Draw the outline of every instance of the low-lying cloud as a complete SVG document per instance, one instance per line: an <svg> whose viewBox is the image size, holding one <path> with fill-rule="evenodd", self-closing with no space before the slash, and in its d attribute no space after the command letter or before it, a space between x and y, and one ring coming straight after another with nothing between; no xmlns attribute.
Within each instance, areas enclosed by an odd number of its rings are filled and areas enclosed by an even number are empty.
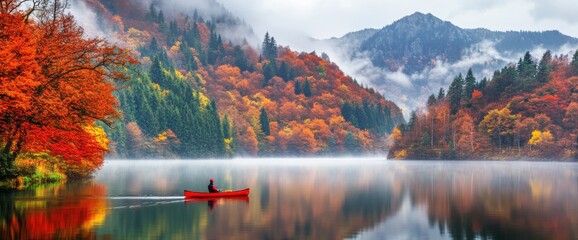
<svg viewBox="0 0 578 240"><path fill-rule="evenodd" d="M351 48L326 44L317 43L317 47L328 53L332 61L338 64L343 71L365 85L373 87L382 93L386 98L395 102L403 111L406 118L414 110L423 107L431 94L437 94L441 88L447 89L453 79L460 74L465 75L469 68L473 69L477 82L485 77L490 79L495 71L510 63L516 63L523 56L524 52L512 53L499 52L495 47L497 42L485 40L463 51L463 55L458 62L449 62L436 58L434 65L414 74L407 74L400 70L394 72L374 66L367 53L355 54L352 58ZM572 54L578 46L565 45L551 51L553 55ZM547 50L538 46L530 51L536 63Z"/></svg>

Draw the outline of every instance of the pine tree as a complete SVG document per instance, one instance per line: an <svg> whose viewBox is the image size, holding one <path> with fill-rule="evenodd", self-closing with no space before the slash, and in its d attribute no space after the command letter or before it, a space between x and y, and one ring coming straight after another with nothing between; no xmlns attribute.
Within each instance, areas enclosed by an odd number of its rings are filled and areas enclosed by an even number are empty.
<svg viewBox="0 0 578 240"><path fill-rule="evenodd" d="M265 108L261 108L260 111L260 118L261 129L264 134L268 136L270 135L270 124L268 116L266 111Z"/></svg>
<svg viewBox="0 0 578 240"><path fill-rule="evenodd" d="M526 52L523 59L524 60L520 59L517 69L519 78L523 85L522 86L523 89L526 88L526 84L534 81L536 73L536 65L529 52Z"/></svg>
<svg viewBox="0 0 578 240"><path fill-rule="evenodd" d="M302 93L301 85L299 81L294 81L294 92L297 96L298 95Z"/></svg>
<svg viewBox="0 0 578 240"><path fill-rule="evenodd" d="M437 102L436 98L434 94L431 94L428 99L427 102L427 106L431 106L435 104Z"/></svg>
<svg viewBox="0 0 578 240"><path fill-rule="evenodd" d="M283 61L280 66L278 70L278 71L277 75L282 78L285 82L289 81L291 77L290 74L291 76L290 70L288 64L284 61Z"/></svg>
<svg viewBox="0 0 578 240"><path fill-rule="evenodd" d="M481 90L485 89L488 81L486 77L484 77L481 81L477 83L476 89Z"/></svg>
<svg viewBox="0 0 578 240"><path fill-rule="evenodd" d="M246 57L241 47L240 46L236 46L233 53L235 61L235 65L242 71L246 71L249 70L249 62Z"/></svg>
<svg viewBox="0 0 578 240"><path fill-rule="evenodd" d="M348 153L355 153L359 151L359 145L352 133L351 131L348 131L344 143L344 147Z"/></svg>
<svg viewBox="0 0 578 240"><path fill-rule="evenodd" d="M152 81L153 82L158 84L164 87L165 80L164 82L164 76L159 58L156 56L155 56L152 61L152 63L151 67L149 71L149 76Z"/></svg>
<svg viewBox="0 0 578 240"><path fill-rule="evenodd" d="M153 37L149 46L150 52L152 53L156 53L159 49L158 43L156 39L156 37Z"/></svg>
<svg viewBox="0 0 578 240"><path fill-rule="evenodd" d="M574 76L578 76L578 51L577 49L573 56L571 63L571 74Z"/></svg>
<svg viewBox="0 0 578 240"><path fill-rule="evenodd" d="M440 89L437 96L437 100L441 100L445 98L445 90L442 88L440 88Z"/></svg>
<svg viewBox="0 0 578 240"><path fill-rule="evenodd" d="M267 63L263 65L263 74L264 78L263 80L262 87L266 87L268 83L268 82L271 78L275 77L276 73L276 67L274 63Z"/></svg>
<svg viewBox="0 0 578 240"><path fill-rule="evenodd" d="M536 75L536 81L541 83L545 83L549 81L550 77L550 73L551 69L550 64L552 58L550 50L549 50L544 53L544 54L538 65L538 71Z"/></svg>
<svg viewBox="0 0 578 240"><path fill-rule="evenodd" d="M230 119L228 115L229 114L225 114L225 115L222 121L222 127L223 137L226 138L231 138L232 136L231 132Z"/></svg>
<svg viewBox="0 0 578 240"><path fill-rule="evenodd" d="M312 92L310 84L308 80L306 79L304 83L303 90L304 96L306 97L310 97L312 96Z"/></svg>
<svg viewBox="0 0 578 240"><path fill-rule="evenodd" d="M463 78L461 74L459 74L452 82L449 88L448 93L448 101L449 99L451 113L453 114L457 113L457 112L461 105L461 101L463 97L463 88L464 82Z"/></svg>
<svg viewBox="0 0 578 240"><path fill-rule="evenodd" d="M264 38L262 49L262 56L271 61L271 62L275 62L277 57L277 45L276 41L274 37L270 37L269 33L267 32Z"/></svg>
<svg viewBox="0 0 578 240"><path fill-rule="evenodd" d="M471 99L473 90L475 89L476 84L476 80L474 76L473 77L472 69L470 68L467 73L465 80L465 91L464 96L466 101L468 101Z"/></svg>
<svg viewBox="0 0 578 240"><path fill-rule="evenodd" d="M260 55L267 57L268 49L268 48L270 44L270 40L271 42L270 36L268 32L266 32L263 43L262 44L262 54Z"/></svg>

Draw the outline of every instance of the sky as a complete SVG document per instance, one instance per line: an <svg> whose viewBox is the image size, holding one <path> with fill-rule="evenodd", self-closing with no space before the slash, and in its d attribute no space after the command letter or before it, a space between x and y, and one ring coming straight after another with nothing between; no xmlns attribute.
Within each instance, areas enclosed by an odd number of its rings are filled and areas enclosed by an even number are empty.
<svg viewBox="0 0 578 240"><path fill-rule="evenodd" d="M571 36L578 37L578 1L572 0L511 0L507 1L497 0L388 0L289 0L217 0L235 15L240 17L252 26L258 36L263 35L267 31L277 38L279 44L304 50L302 39L308 37L323 39L342 36L347 33L367 28L375 28L379 29L403 17L418 11L424 13L431 13L441 19L449 21L462 28L476 28L481 27L493 30L505 31L510 30L517 31L521 30L538 31L554 29Z"/></svg>
<svg viewBox="0 0 578 240"><path fill-rule="evenodd" d="M235 15L239 17L252 27L258 38L268 32L276 38L278 45L289 46L292 50L309 52L314 51L328 53L332 61L336 62L345 73L370 86L375 87L387 98L395 101L407 117L411 110L421 106L429 95L438 91L440 87L447 88L453 77L460 73L465 74L466 70L478 63L491 62L498 60L506 62L515 62L518 56L507 56L495 50L493 42L483 42L475 46L456 63L441 62L432 68L416 74L409 75L402 72L391 72L375 67L367 57L349 58L346 49L327 48L321 43L310 39L327 39L333 37L340 37L348 33L368 28L381 29L399 19L417 12L430 13L443 20L448 21L461 28L484 28L497 31L534 31L557 30L567 35L578 37L578 0L402 0L234 0L216 0ZM476 72L478 78L491 77L495 66ZM577 46L564 46L558 50L552 49L554 54L567 54ZM533 57L541 57L545 49L530 49Z"/></svg>

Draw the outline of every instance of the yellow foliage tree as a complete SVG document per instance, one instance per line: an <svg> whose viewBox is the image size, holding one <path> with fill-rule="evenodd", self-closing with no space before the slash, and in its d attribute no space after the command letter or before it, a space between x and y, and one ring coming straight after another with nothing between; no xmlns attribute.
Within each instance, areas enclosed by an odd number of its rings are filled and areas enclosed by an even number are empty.
<svg viewBox="0 0 578 240"><path fill-rule="evenodd" d="M93 136L96 141L99 145L104 151L109 151L109 147L108 146L110 141L109 140L106 133L102 127L100 126L84 126L84 131L88 133L92 136Z"/></svg>
<svg viewBox="0 0 578 240"><path fill-rule="evenodd" d="M545 144L550 143L554 140L554 138L550 131L546 131L542 132L538 130L536 130L532 132L532 136L528 143L529 145L533 146L537 146Z"/></svg>
<svg viewBox="0 0 578 240"><path fill-rule="evenodd" d="M405 149L395 152L394 157L396 159L405 159L407 157L407 153Z"/></svg>

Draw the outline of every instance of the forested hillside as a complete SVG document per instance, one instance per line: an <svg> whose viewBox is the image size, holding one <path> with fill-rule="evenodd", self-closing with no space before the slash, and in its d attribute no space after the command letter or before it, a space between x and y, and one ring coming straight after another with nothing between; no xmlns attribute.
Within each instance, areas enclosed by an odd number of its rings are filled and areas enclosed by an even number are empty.
<svg viewBox="0 0 578 240"><path fill-rule="evenodd" d="M266 34L258 49L248 43L225 37L227 29L238 28L241 22L225 13L216 16L196 10L169 15L164 13L162 4L156 3L144 6L122 1L87 1L88 5L102 16L102 22L112 30L111 36L124 46L134 51L134 57L140 61L140 70L132 73L132 80L117 93L124 119L106 130L112 141L111 156L129 158L164 157L196 158L201 157L295 155L299 156L329 154L356 153L371 153L385 150L385 137L395 126L403 121L400 109L371 88L364 87L346 75L323 54L295 52L278 44L275 38Z"/></svg>
<svg viewBox="0 0 578 240"><path fill-rule="evenodd" d="M471 71L466 74L455 77L447 91L441 88L437 95L430 95L426 108L412 113L409 122L396 128L391 136L395 142L390 152L390 156L399 159L488 159L528 158L535 159L560 159L575 160L578 154L578 51L571 57L564 55L554 57L548 50L539 61L527 53L515 64L510 64L494 73L493 78L477 81Z"/></svg>

